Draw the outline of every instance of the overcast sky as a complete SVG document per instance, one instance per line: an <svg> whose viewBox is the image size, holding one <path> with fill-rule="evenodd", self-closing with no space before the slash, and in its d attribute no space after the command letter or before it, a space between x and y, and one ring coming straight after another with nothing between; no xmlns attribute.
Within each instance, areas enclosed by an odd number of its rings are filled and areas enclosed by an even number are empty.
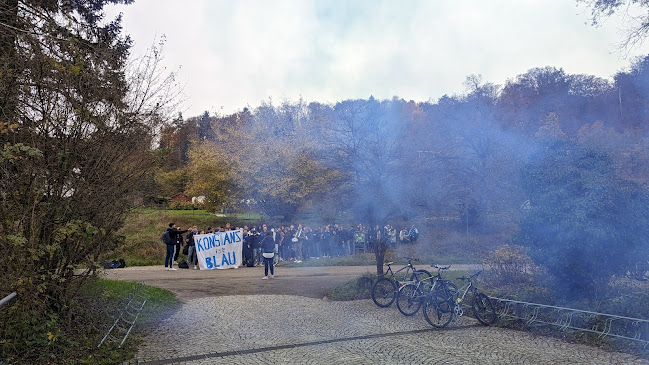
<svg viewBox="0 0 649 365"><path fill-rule="evenodd" d="M247 106L255 107L270 97L275 104L285 100L297 101L301 96L306 100L327 103L353 98L387 99L397 96L406 100L436 101L441 95L463 93L466 75L481 74L484 81L501 84L534 67L553 66L572 74L590 74L606 78L628 67L633 57L649 53L648 46L636 48L626 58L615 49L621 38L618 19L610 19L599 29L589 25L589 11L572 0L397 0L385 1L299 0L285 1L263 0L136 0L134 4L110 9L109 16L122 11L125 32L131 35L135 43L133 55L141 55L159 36L166 36L165 63L169 69L180 68L179 76L187 99L182 111L185 117L196 116L207 110L213 114L231 113Z"/></svg>

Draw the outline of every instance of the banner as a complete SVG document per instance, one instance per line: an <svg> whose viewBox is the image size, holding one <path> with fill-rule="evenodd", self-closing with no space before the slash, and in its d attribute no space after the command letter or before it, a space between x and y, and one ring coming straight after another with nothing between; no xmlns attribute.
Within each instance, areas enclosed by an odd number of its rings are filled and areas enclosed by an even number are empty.
<svg viewBox="0 0 649 365"><path fill-rule="evenodd" d="M243 235L241 230L233 230L235 231L220 232L205 234L195 235L194 239L199 266L201 270L210 269L218 269L237 268L241 265L242 261Z"/></svg>

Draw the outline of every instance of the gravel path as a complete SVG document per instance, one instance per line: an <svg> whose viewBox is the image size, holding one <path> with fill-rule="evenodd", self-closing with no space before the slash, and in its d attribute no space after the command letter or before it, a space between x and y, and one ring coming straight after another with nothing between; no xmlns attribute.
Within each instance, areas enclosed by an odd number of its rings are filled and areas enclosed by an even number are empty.
<svg viewBox="0 0 649 365"><path fill-rule="evenodd" d="M179 310L146 335L134 362L141 364L425 364L649 364L646 360L625 353L609 352L594 347L568 343L555 338L501 328L480 326L471 318L461 318L442 330L432 329L419 313L412 317L405 317L398 312L394 304L388 308L379 308L370 300L335 302L322 299L326 290L363 274L375 272L375 267L310 267L294 268L278 267L275 280L262 280L263 267L208 271L192 270L165 271L161 266L106 270L105 278L135 281L172 290L183 303ZM466 270L475 268L467 265L454 265L453 269Z"/></svg>
<svg viewBox="0 0 649 365"><path fill-rule="evenodd" d="M335 302L297 296L275 295L248 295L244 296L225 296L190 300L172 317L162 322L156 330L146 336L137 356L139 364L310 364L504 364L649 364L649 362L624 353L609 352L589 346L566 343L558 339L507 329L480 326L472 318L463 318L451 323L447 329L433 330L423 319L420 313L412 317L404 317L393 307L379 308L370 300Z"/></svg>

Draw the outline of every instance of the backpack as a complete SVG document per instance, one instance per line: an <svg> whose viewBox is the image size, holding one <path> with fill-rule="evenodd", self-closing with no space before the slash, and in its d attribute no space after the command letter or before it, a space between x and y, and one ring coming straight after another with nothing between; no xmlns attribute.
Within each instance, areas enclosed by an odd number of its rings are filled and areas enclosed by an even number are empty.
<svg viewBox="0 0 649 365"><path fill-rule="evenodd" d="M165 244L172 244L171 239L169 232L170 231L165 230L162 234L161 239Z"/></svg>
<svg viewBox="0 0 649 365"><path fill-rule="evenodd" d="M182 261L178 264L178 268L184 269L188 269L189 267L189 266L186 261Z"/></svg>

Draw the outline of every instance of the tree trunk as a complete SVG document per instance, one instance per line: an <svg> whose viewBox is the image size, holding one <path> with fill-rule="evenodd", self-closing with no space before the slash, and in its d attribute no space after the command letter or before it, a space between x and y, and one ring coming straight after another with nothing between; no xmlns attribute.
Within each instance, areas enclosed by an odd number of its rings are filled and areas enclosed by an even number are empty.
<svg viewBox="0 0 649 365"><path fill-rule="evenodd" d="M386 249L387 249L387 245L384 243L382 239L379 239L374 246L374 250L376 261L376 263L377 275L379 279L383 277L384 273L383 272L384 261Z"/></svg>
<svg viewBox="0 0 649 365"><path fill-rule="evenodd" d="M5 124L10 125L16 122L17 118L17 97L18 93L16 80L18 73L18 69L16 53L16 34L18 27L17 19L18 15L18 0L0 0L0 93L1 97L0 102L0 129L4 130Z"/></svg>

